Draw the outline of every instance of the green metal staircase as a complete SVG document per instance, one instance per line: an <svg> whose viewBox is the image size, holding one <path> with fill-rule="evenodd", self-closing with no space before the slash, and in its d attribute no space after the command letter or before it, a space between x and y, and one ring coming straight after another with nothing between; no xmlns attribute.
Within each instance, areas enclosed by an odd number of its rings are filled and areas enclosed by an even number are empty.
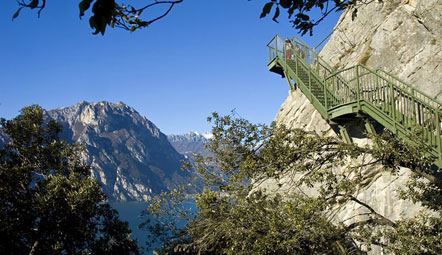
<svg viewBox="0 0 442 255"><path fill-rule="evenodd" d="M269 59L268 67L270 71L277 73L286 78L291 90L298 88L302 91L326 121L331 124L335 124L341 127L341 136L349 138L347 133L342 127L346 122L360 118L366 121L367 132L375 132L369 120L374 120L397 136L412 142L423 142L431 147L430 153L436 157L435 165L442 169L442 149L441 136L442 104L434 98L415 88L391 74L381 70L373 70L361 64L341 70L335 70L319 56L314 50L306 45L298 38L294 37L290 44L286 44L282 38L277 35L268 43ZM415 138L410 140L410 136Z"/></svg>

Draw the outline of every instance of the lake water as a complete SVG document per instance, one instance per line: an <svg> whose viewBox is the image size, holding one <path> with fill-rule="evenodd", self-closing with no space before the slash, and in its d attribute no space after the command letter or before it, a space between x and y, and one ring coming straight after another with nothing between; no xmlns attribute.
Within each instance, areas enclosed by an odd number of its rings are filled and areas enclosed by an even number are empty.
<svg viewBox="0 0 442 255"><path fill-rule="evenodd" d="M147 231L138 228L139 224L143 223L147 218L146 216L142 216L142 211L148 207L148 204L143 202L111 202L111 206L119 212L120 219L129 223L129 227L131 230L133 239L137 239L139 246L145 246L145 242L147 241L147 235L148 235ZM144 254L152 254L152 251L148 251Z"/></svg>
<svg viewBox="0 0 442 255"><path fill-rule="evenodd" d="M148 216L141 215L143 211L148 207L148 203L142 202L110 202L111 206L119 212L120 219L129 223L129 227L132 232L132 239L137 239L138 245L144 247L147 240L148 233L147 230L139 229L138 226L142 223L146 221ZM192 211L196 211L194 201L189 200L184 203L185 209L192 209ZM148 255L152 254L154 247L150 250L145 250L144 254ZM177 226L184 226L185 222L179 222Z"/></svg>

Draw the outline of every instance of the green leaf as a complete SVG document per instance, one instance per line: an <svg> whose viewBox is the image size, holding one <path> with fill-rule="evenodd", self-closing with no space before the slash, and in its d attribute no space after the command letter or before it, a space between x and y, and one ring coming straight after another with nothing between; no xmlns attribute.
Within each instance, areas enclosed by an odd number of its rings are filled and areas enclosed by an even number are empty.
<svg viewBox="0 0 442 255"><path fill-rule="evenodd" d="M106 22L106 18L102 16L101 18L100 27L99 29L101 34L104 35L107 23Z"/></svg>
<svg viewBox="0 0 442 255"><path fill-rule="evenodd" d="M38 6L39 0L32 0L30 4L28 6L32 9L36 8Z"/></svg>
<svg viewBox="0 0 442 255"><path fill-rule="evenodd" d="M85 11L89 9L90 8L90 4L91 4L93 0L84 0L79 3L80 19L83 15L84 16Z"/></svg>
<svg viewBox="0 0 442 255"><path fill-rule="evenodd" d="M306 21L310 19L310 17L309 16L302 13L298 13L296 16L300 19L303 19L301 20Z"/></svg>
<svg viewBox="0 0 442 255"><path fill-rule="evenodd" d="M274 22L279 23L277 20L278 16L279 18L280 11L279 7L277 7L273 18L272 19Z"/></svg>
<svg viewBox="0 0 442 255"><path fill-rule="evenodd" d="M315 5L316 1L317 0L309 0L306 4L305 2L304 9L308 11Z"/></svg>
<svg viewBox="0 0 442 255"><path fill-rule="evenodd" d="M18 17L19 14L22 8L21 6L19 9L18 7L18 9L14 14L12 17L12 21L13 20Z"/></svg>
<svg viewBox="0 0 442 255"><path fill-rule="evenodd" d="M96 30L93 33L94 35L99 33L98 23L97 25L96 21L95 16L91 16L93 17L90 17L89 22L91 28L94 29Z"/></svg>
<svg viewBox="0 0 442 255"><path fill-rule="evenodd" d="M264 6L261 14L260 17L261 18L265 17L268 13L269 14L274 3L273 2L269 2L264 5L266 6Z"/></svg>
<svg viewBox="0 0 442 255"><path fill-rule="evenodd" d="M292 2L292 0L280 0L280 3L279 3L281 7L285 8L289 8L291 6Z"/></svg>

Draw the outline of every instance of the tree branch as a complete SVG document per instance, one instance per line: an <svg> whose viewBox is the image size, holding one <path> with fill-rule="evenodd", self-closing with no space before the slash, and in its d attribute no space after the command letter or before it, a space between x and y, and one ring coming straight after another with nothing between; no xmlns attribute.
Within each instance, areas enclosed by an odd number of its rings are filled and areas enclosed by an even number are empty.
<svg viewBox="0 0 442 255"><path fill-rule="evenodd" d="M351 195L341 194L336 194L331 197L326 199L327 200L338 197L343 197L350 201L353 201L369 210L371 214L378 218L371 218L367 220L353 223L348 226L347 225L347 229L352 229L359 226L372 223L376 223L382 225L386 225L394 227L396 226L395 222L392 221L380 214L375 211L372 207L365 203L361 201L355 197Z"/></svg>

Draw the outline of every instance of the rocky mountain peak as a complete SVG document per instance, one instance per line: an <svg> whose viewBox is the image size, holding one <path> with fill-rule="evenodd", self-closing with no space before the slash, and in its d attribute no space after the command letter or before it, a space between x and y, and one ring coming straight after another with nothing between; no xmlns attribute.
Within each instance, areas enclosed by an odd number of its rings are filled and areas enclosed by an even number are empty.
<svg viewBox="0 0 442 255"><path fill-rule="evenodd" d="M73 131L76 134L82 133L85 127L93 128L97 132L112 132L121 129L123 125L131 124L131 128L138 126L142 126L148 129L150 134L156 137L160 137L160 131L155 125L144 117L143 117L135 110L131 107L121 102L116 104L104 101L95 103L89 103L85 101L82 101L70 107L59 108L49 111L48 114L53 118L58 119L75 127Z"/></svg>
<svg viewBox="0 0 442 255"><path fill-rule="evenodd" d="M208 143L208 142L213 136L209 133L203 133L195 132L191 131L184 134L178 135L168 135L168 140L177 151L189 158L193 154L199 154L207 156L209 152L203 146Z"/></svg>
<svg viewBox="0 0 442 255"><path fill-rule="evenodd" d="M168 135L169 142L170 141L188 141L201 142L205 143L211 138L211 134L209 133L201 133L193 131L192 131L187 132L187 133L179 135Z"/></svg>
<svg viewBox="0 0 442 255"><path fill-rule="evenodd" d="M172 189L187 183L187 179L192 174L180 170L180 160L185 159L171 145L164 134L152 123L131 107L121 102L117 103L104 102L91 103L82 101L72 106L54 109L46 112L47 116L58 121L63 127L62 137L69 142L81 143L85 148L83 155L83 160L92 167L93 174L102 185L103 189L110 198L120 200L145 200L158 193Z"/></svg>

